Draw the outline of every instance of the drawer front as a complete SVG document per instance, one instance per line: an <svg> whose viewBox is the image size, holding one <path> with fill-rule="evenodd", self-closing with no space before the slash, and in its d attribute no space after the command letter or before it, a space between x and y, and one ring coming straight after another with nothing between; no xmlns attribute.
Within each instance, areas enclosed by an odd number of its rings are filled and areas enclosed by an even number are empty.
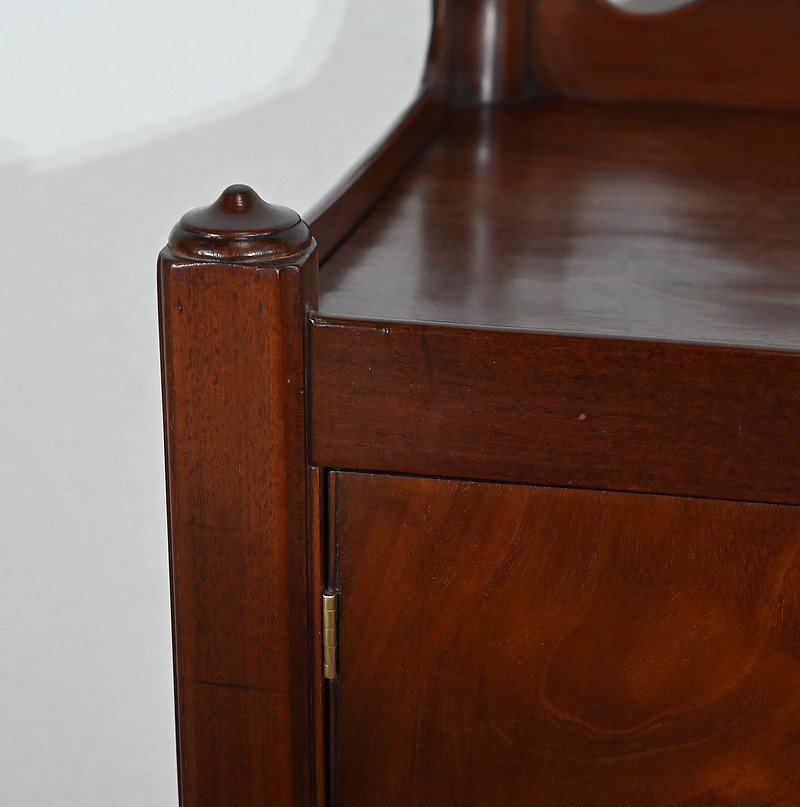
<svg viewBox="0 0 800 807"><path fill-rule="evenodd" d="M800 804L800 511L797 507L369 474L339 473L331 475L336 550L332 557L332 582L339 591L339 676L332 686L333 754L333 802L343 805L583 805Z"/></svg>

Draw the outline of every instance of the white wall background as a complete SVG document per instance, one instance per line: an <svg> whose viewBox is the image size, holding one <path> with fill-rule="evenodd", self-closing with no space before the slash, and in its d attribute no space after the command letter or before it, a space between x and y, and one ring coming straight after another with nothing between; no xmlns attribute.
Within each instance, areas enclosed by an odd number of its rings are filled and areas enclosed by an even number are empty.
<svg viewBox="0 0 800 807"><path fill-rule="evenodd" d="M71 0L30 0L0 3L0 488L0 805L11 807L157 807L176 804L172 685L154 260L172 225L186 209L210 202L230 182L247 181L267 198L304 211L332 186L388 127L416 91L428 33L430 0Z"/></svg>

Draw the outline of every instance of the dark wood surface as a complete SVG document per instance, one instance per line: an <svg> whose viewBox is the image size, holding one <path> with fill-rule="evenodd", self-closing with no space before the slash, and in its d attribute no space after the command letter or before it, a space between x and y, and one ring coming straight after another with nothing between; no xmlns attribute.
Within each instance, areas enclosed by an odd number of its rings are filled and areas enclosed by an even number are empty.
<svg viewBox="0 0 800 807"><path fill-rule="evenodd" d="M324 262L382 197L403 170L434 137L441 129L449 113L448 107L431 97L423 96L412 105L389 134L352 171L305 216L319 245L320 263Z"/></svg>
<svg viewBox="0 0 800 807"><path fill-rule="evenodd" d="M308 473L308 584L307 588L309 657L311 661L311 675L310 721L312 729L312 770L311 807L325 807L328 803L328 730L327 697L323 675L323 646L322 617L318 594L326 587L328 570L325 562L327 554L326 536L327 528L327 482L324 472L319 467L310 467Z"/></svg>
<svg viewBox="0 0 800 807"><path fill-rule="evenodd" d="M792 805L800 800L800 513L790 507L359 474L336 474L337 579L340 590L340 670L336 705L338 776L335 804L347 807L456 805L460 807L674 805Z"/></svg>
<svg viewBox="0 0 800 807"><path fill-rule="evenodd" d="M645 100L762 108L800 109L800 5L794 0L699 0L671 13L652 15L631 14L614 7L608 0L530 0L532 52L538 79L547 92L570 97L609 100Z"/></svg>
<svg viewBox="0 0 800 807"><path fill-rule="evenodd" d="M177 226L159 261L160 303L181 802L184 807L204 805L309 804L316 786L312 691L312 667L309 584L310 550L305 448L304 319L306 307L315 303L316 251L308 230L296 213L264 204L249 188L238 186L228 189L213 206L187 214Z"/></svg>
<svg viewBox="0 0 800 807"><path fill-rule="evenodd" d="M529 0L433 0L433 23L431 40L424 80L424 92L452 105L516 103L536 97L538 90L533 70L530 29L531 11Z"/></svg>
<svg viewBox="0 0 800 807"><path fill-rule="evenodd" d="M794 414L800 410L800 353L760 351L640 341L626 341L424 325L315 319L310 331L311 458L321 466L547 484L791 503L800 503L800 435Z"/></svg>
<svg viewBox="0 0 800 807"><path fill-rule="evenodd" d="M649 18L623 14L601 0L438 0L422 96L391 134L309 215L321 249L295 212L263 202L241 186L180 220L160 258L159 277L181 805L548 805L800 804L799 518L800 484L800 177L800 108L800 6L789 0L702 0L685 11ZM322 688L319 598L324 582L342 587L341 679ZM462 104L503 104L543 94L606 101L663 101L782 110L772 112L556 100L467 111ZM332 468L491 480L483 483L347 473ZM319 259L325 259L321 299L315 291Z"/></svg>
<svg viewBox="0 0 800 807"><path fill-rule="evenodd" d="M525 328L596 334L751 345L800 347L800 149L800 116L792 114L546 103L513 108L458 113L435 144L418 160L327 264L321 274L320 310L323 314Z"/></svg>

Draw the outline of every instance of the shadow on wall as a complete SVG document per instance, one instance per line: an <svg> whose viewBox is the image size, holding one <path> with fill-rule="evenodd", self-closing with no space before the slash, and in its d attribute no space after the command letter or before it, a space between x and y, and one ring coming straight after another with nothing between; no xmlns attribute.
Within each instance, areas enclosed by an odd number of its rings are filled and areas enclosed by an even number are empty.
<svg viewBox="0 0 800 807"><path fill-rule="evenodd" d="M5 166L0 168L2 312L0 416L4 462L0 464L0 608L9 616L0 627L3 731L0 735L0 802L20 806L48 804L172 805L176 804L171 666L154 261L172 225L186 209L212 201L227 184L244 180L266 198L304 211L322 196L378 138L415 94L427 45L429 1L349 0L335 32L312 29L298 59L331 40L330 54L306 83L284 96L265 97L227 112L205 113L141 143L48 166L14 160L15 144L4 143Z"/></svg>

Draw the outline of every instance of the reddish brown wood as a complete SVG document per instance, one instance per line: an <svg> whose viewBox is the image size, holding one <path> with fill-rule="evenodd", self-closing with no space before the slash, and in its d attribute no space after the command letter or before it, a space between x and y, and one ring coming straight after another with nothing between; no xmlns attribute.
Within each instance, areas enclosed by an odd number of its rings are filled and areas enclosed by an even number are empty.
<svg viewBox="0 0 800 807"><path fill-rule="evenodd" d="M255 263L268 264L290 263L298 260L311 250L313 243L308 227L296 212L288 208L266 202L246 185L232 185L211 205L193 210L183 216L171 232L168 245L170 256L185 261L223 263L230 265Z"/></svg>
<svg viewBox="0 0 800 807"><path fill-rule="evenodd" d="M327 521L325 527L326 590L335 591L337 584L337 530L336 525L337 509L335 475L329 471L326 477L324 488L327 495L326 506ZM332 805L337 804L339 800L337 789L340 761L337 755L336 732L336 712L335 705L338 680L334 679L327 681L327 731L326 736L328 743L327 750L328 760L328 803Z"/></svg>
<svg viewBox="0 0 800 807"><path fill-rule="evenodd" d="M296 212L266 204L245 187L232 187L213 205L182 218L159 262L181 796L186 805L459 804L794 804L798 799L798 527L800 434L793 423L800 404L800 160L795 144L800 136L800 7L789 1L703 0L682 12L647 18L624 14L599 0L438 0L423 95L388 138L309 215L321 252ZM343 587L341 680L322 687L319 600L323 582ZM580 99L665 101L782 110L773 112L554 102L454 111L461 104L507 104L532 98L538 90ZM337 473L340 491L325 489L330 468L539 483L564 490ZM318 256L326 259L322 300L316 298ZM744 500L761 504L670 498L643 493Z"/></svg>
<svg viewBox="0 0 800 807"><path fill-rule="evenodd" d="M180 221L159 260L159 271L179 748L182 805L309 804L314 785L310 693L308 564L304 381L304 311L316 298L316 250L306 226L294 212L264 204L248 187L232 186L211 207L191 212Z"/></svg>
<svg viewBox="0 0 800 807"><path fill-rule="evenodd" d="M337 704L340 806L383 805L543 805L788 805L800 803L800 510L790 507L370 475L337 474L338 583L340 588L340 675Z"/></svg>
<svg viewBox="0 0 800 807"><path fill-rule="evenodd" d="M794 0L723 0L701 0L665 14L636 14L619 9L606 0L434 0L434 25L425 86L432 95L452 103L506 103L532 99L539 89L552 95L604 101L661 101L769 109L800 109L800 10Z"/></svg>
<svg viewBox="0 0 800 807"><path fill-rule="evenodd" d="M314 319L310 333L311 457L316 464L330 467L411 473L800 504L800 434L793 414L800 410L800 353L746 350L640 341L628 341L414 324Z"/></svg>
<svg viewBox="0 0 800 807"><path fill-rule="evenodd" d="M771 109L800 109L800 5L794 0L701 0L664 15L640 15L620 11L605 0L531 0L531 31L536 72L543 87L551 93L576 98L617 101L632 100L693 103Z"/></svg>
<svg viewBox="0 0 800 807"><path fill-rule="evenodd" d="M327 315L444 322L678 340L800 348L800 124L796 114L644 107L605 107L560 102L466 113L455 115L438 141L414 164L325 267L321 275L320 311Z"/></svg>
<svg viewBox="0 0 800 807"><path fill-rule="evenodd" d="M324 807L328 802L327 797L328 787L327 730L328 722L326 696L323 674L321 610L318 595L325 589L327 572L324 561L327 554L325 512L326 507L324 474L319 467L310 467L308 475L308 503L309 507L308 524L308 567L309 655L312 660L311 701L311 713L310 720L313 732L313 764L312 773L314 780L312 804L316 807Z"/></svg>
<svg viewBox="0 0 800 807"><path fill-rule="evenodd" d="M324 262L347 237L392 185L399 175L430 142L441 129L447 117L447 108L441 103L429 97L422 97L410 108L384 140L376 146L350 174L306 215L320 248L320 262Z"/></svg>
<svg viewBox="0 0 800 807"><path fill-rule="evenodd" d="M447 103L468 104L513 103L532 99L536 94L536 85L531 66L530 31L531 8L528 0L434 0L433 30L425 77L425 91Z"/></svg>

